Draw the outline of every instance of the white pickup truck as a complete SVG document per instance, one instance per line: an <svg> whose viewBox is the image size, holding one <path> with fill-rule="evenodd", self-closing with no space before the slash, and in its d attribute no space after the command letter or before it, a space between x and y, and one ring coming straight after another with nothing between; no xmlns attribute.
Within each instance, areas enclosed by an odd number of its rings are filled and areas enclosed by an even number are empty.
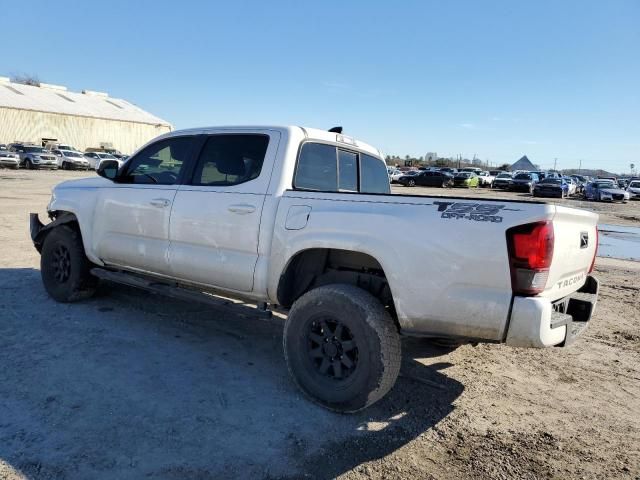
<svg viewBox="0 0 640 480"><path fill-rule="evenodd" d="M597 249L597 214L544 203L431 196L391 195L385 164L378 149L341 134L341 130L326 131L296 127L227 127L176 131L154 139L133 155L121 168L116 162L102 161L97 177L68 181L55 186L48 208L51 223L44 225L31 213L31 236L41 256L41 274L46 291L57 301L71 302L92 296L99 278L110 280L182 298L215 301L217 295L257 304L250 315L268 314L267 303L289 310L284 329L284 354L294 381L311 399L332 410L353 413L382 398L392 388L400 369L402 335L444 338L453 341L504 343L519 347L566 346L587 327L596 303L599 282L591 275Z"/></svg>

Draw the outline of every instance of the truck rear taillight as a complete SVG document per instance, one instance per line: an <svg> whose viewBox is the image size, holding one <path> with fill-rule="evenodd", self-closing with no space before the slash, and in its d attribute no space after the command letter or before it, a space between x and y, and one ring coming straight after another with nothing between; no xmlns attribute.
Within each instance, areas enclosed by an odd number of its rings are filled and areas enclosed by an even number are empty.
<svg viewBox="0 0 640 480"><path fill-rule="evenodd" d="M524 295L535 295L540 293L545 289L553 256L554 244L554 231L552 222L537 222L507 229L507 241L510 265L512 289L515 294Z"/></svg>
<svg viewBox="0 0 640 480"><path fill-rule="evenodd" d="M594 268L598 249L599 243L599 233L597 228L596 226L595 244L595 248L590 268L588 273L592 273L592 272Z"/></svg>

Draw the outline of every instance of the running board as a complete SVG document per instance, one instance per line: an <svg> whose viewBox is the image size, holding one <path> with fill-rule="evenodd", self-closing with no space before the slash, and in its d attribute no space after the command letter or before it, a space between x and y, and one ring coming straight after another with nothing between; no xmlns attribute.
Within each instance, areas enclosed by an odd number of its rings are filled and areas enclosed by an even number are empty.
<svg viewBox="0 0 640 480"><path fill-rule="evenodd" d="M232 314L241 315L247 317L258 317L267 319L272 317L272 312L263 308L255 308L241 302L238 302L212 294L197 291L178 286L178 284L171 284L149 279L142 276L130 273L113 271L100 268L93 268L90 272L92 275L100 279L130 286L184 301L192 301L206 304L215 308Z"/></svg>

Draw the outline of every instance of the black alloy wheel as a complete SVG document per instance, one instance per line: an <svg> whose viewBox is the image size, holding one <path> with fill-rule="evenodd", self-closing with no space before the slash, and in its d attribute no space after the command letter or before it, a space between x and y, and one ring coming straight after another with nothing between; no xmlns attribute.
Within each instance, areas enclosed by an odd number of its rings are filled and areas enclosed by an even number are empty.
<svg viewBox="0 0 640 480"><path fill-rule="evenodd" d="M308 341L307 346L309 357L317 372L322 375L338 381L348 378L357 368L358 360L358 350L357 343L350 329L338 319L328 317L311 322L307 337Z"/></svg>
<svg viewBox="0 0 640 480"><path fill-rule="evenodd" d="M71 262L69 250L65 245L59 244L53 252L52 259L52 266L55 279L60 283L65 283L69 279L71 272Z"/></svg>

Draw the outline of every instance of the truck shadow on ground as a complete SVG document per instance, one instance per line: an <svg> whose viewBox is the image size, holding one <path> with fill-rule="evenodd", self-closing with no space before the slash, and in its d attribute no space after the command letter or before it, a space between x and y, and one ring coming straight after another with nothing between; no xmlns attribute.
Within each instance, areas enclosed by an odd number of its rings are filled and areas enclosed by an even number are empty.
<svg viewBox="0 0 640 480"><path fill-rule="evenodd" d="M413 339L404 341L403 369L394 390L374 406L353 416L333 414L305 400L289 379L282 355L282 319L258 320L220 312L206 306L172 300L122 286L110 286L94 299L76 304L58 304L49 299L40 284L39 271L32 269L0 269L0 436L0 460L30 478L140 478L146 476L166 478L332 478L367 462L390 454L437 424L453 410L452 402L463 392L463 385L445 375L446 362L432 363L447 351Z"/></svg>

